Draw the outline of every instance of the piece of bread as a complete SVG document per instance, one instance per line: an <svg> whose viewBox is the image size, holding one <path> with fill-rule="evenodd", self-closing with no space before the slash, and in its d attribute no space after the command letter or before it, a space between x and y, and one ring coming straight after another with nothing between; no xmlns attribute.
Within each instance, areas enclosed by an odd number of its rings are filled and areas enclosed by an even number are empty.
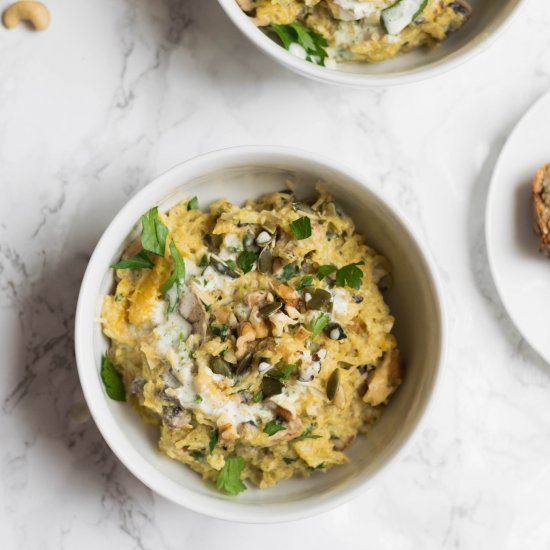
<svg viewBox="0 0 550 550"><path fill-rule="evenodd" d="M540 168L536 173L533 181L532 188L534 219L534 227L535 233L540 237L540 252L550 257L550 162Z"/></svg>

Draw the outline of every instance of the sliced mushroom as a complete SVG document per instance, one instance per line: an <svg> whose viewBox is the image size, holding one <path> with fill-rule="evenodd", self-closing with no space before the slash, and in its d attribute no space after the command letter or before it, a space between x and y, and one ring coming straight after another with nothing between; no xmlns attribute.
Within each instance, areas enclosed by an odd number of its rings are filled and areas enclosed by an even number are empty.
<svg viewBox="0 0 550 550"><path fill-rule="evenodd" d="M403 370L400 354L396 348L387 352L377 366L372 374L372 378L370 378L368 388L363 398L366 403L372 406L376 406L386 401L402 382Z"/></svg>
<svg viewBox="0 0 550 550"><path fill-rule="evenodd" d="M208 321L207 315L203 304L198 296L191 290L187 290L184 295L180 299L179 312L183 318L189 321L192 325L193 333L199 335L203 338L206 336Z"/></svg>

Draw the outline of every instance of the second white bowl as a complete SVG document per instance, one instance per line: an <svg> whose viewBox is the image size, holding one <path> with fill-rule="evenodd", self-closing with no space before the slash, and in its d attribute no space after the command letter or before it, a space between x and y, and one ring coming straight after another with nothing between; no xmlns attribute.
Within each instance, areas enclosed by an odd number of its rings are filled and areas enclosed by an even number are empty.
<svg viewBox="0 0 550 550"><path fill-rule="evenodd" d="M469 60L493 43L528 0L468 0L474 10L472 16L465 26L442 43L439 47L418 49L381 63L339 64L336 69L326 68L298 58L290 53L256 27L238 5L236 0L219 0L220 4L234 24L262 51L284 66L298 73L319 81L361 87L381 87L405 84L437 76Z"/></svg>

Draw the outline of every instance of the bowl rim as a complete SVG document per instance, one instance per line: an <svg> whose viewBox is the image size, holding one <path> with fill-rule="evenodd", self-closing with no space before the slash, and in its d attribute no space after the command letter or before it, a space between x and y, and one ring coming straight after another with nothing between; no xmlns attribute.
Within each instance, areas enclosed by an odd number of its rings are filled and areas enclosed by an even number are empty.
<svg viewBox="0 0 550 550"><path fill-rule="evenodd" d="M448 342L446 309L438 270L428 247L400 209L384 197L383 193L369 185L361 174L321 155L290 147L258 145L230 147L200 155L175 165L147 184L126 203L115 216L104 231L93 251L83 278L78 298L75 320L75 348L77 368L84 396L94 422L113 453L131 473L154 492L175 503L195 512L219 519L244 523L274 523L304 519L330 510L348 502L362 493L378 478L387 473L408 450L419 433L438 394ZM207 174L210 164L240 156L251 159L271 156L270 161L306 160L318 166L332 170L352 180L354 185L370 193L397 219L416 245L429 275L436 308L436 320L440 333L432 382L415 423L387 459L370 478L359 481L356 486L346 488L314 501L285 504L275 504L256 506L231 500L220 500L206 494L201 494L169 480L137 451L133 445L127 445L121 429L107 404L94 357L93 329L98 296L93 290L106 273L101 267L114 237L120 244L126 235L119 232L130 217L134 225L139 216L134 210L146 197L149 201L159 188L166 187L164 195L187 184L184 174L200 171Z"/></svg>
<svg viewBox="0 0 550 550"><path fill-rule="evenodd" d="M351 73L326 68L298 58L283 48L262 32L250 22L235 0L217 0L222 8L235 25L246 37L271 58L297 73L301 74L319 82L356 87L388 87L404 85L425 80L448 72L464 64L488 49L508 28L530 0L517 0L507 16L501 16L491 32L482 33L481 37L471 41L456 51L442 59L417 68L393 73L388 75L380 74L374 75Z"/></svg>

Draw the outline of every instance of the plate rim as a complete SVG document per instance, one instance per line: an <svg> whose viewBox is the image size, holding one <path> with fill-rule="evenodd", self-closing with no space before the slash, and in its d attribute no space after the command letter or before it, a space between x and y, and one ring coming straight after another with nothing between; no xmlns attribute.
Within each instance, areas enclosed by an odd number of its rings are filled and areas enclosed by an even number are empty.
<svg viewBox="0 0 550 550"><path fill-rule="evenodd" d="M493 225L493 203L497 185L496 181L501 171L504 160L512 146L512 142L519 133L526 122L543 104L550 101L550 90L540 96L521 116L514 126L501 149L491 175L485 207L485 222L484 233L489 270L499 298L502 305L508 317L520 335L529 345L546 363L550 364L550 354L542 349L530 336L523 331L513 312L514 310L509 303L503 290L496 266L495 254L491 247L490 229Z"/></svg>

